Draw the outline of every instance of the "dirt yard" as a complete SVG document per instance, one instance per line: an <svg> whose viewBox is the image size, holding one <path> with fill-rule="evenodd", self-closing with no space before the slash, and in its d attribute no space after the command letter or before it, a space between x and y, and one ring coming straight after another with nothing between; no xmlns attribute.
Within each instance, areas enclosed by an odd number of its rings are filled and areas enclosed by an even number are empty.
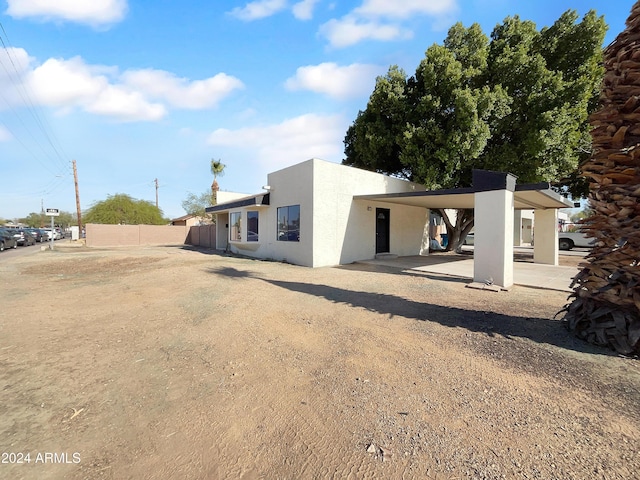
<svg viewBox="0 0 640 480"><path fill-rule="evenodd" d="M566 302L566 293L520 287L498 293L468 289L460 279L361 265L316 269L230 257L184 248L133 248L110 250L66 247L13 259L0 259L0 453L0 479L414 479L493 478L588 479L636 479L640 468L640 361L591 347L569 336L554 315Z"/></svg>

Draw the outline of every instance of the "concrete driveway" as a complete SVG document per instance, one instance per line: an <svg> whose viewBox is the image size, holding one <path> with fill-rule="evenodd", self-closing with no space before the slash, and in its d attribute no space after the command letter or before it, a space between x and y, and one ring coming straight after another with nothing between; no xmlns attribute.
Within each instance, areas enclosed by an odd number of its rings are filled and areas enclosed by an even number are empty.
<svg viewBox="0 0 640 480"><path fill-rule="evenodd" d="M472 282L474 273L473 249L467 246L462 254L448 253L444 254L436 253L425 256L413 256L367 260L359 263L381 265L408 270L412 270L468 279ZM572 292L570 287L572 280L579 270L577 266L554 266L515 260L514 265L514 285L553 290ZM526 257L528 252L526 249L514 249L516 256ZM533 249L529 249L532 257Z"/></svg>

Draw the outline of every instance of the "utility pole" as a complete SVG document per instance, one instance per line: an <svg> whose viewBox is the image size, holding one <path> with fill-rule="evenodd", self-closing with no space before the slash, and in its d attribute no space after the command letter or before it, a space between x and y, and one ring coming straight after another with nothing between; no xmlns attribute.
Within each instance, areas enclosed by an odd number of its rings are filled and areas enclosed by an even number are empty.
<svg viewBox="0 0 640 480"><path fill-rule="evenodd" d="M74 180L75 190L76 204L77 214L79 233L80 239L82 236L82 221L80 203L79 193L78 180L76 164L75 160L72 161L73 168Z"/></svg>
<svg viewBox="0 0 640 480"><path fill-rule="evenodd" d="M158 180L156 177L154 181L155 183L156 199L155 203L157 208L159 208L158 195L158 188L159 188L158 184Z"/></svg>

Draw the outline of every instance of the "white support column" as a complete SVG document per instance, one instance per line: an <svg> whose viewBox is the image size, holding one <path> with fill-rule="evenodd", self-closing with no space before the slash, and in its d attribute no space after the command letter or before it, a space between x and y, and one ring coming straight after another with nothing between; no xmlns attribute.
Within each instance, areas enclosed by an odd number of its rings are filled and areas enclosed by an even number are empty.
<svg viewBox="0 0 640 480"><path fill-rule="evenodd" d="M558 209L536 209L534 212L534 263L547 264L557 266L559 249L558 242Z"/></svg>
<svg viewBox="0 0 640 480"><path fill-rule="evenodd" d="M475 213L474 228L475 232L474 247L474 282L483 283L490 281L495 285L505 288L513 287L513 251L514 193L509 189L475 192Z"/></svg>

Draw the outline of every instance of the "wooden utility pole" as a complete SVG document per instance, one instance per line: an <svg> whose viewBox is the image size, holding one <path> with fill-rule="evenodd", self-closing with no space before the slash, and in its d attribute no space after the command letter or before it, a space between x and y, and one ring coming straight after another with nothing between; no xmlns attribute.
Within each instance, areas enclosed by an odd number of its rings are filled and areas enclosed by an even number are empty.
<svg viewBox="0 0 640 480"><path fill-rule="evenodd" d="M75 190L76 204L77 214L79 233L80 239L82 235L82 222L80 202L79 193L78 180L76 164L75 160L72 161L73 168L74 180Z"/></svg>
<svg viewBox="0 0 640 480"><path fill-rule="evenodd" d="M158 195L158 188L159 188L158 184L158 180L157 177L154 181L155 183L156 199L155 203L157 208L159 208Z"/></svg>

